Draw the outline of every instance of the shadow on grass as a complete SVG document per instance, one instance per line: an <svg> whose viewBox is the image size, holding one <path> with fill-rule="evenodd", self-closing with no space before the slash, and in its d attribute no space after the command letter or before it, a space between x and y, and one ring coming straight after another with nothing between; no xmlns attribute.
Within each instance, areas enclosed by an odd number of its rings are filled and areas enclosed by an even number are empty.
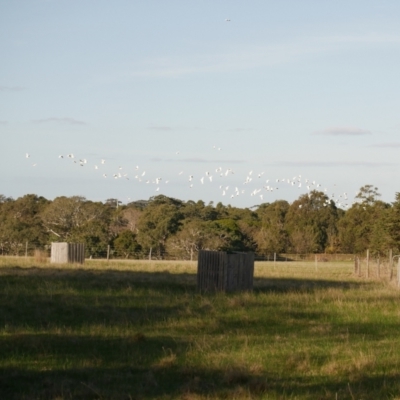
<svg viewBox="0 0 400 400"><path fill-rule="evenodd" d="M216 297L211 293L199 294L196 289L196 276L192 274L171 274L167 272L150 272L49 268L1 268L0 291L0 303L2 319L8 331L25 327L31 329L48 329L52 327L77 328L84 329L91 326L122 326L126 327L147 325L151 322L185 317L185 308L194 304L195 311L202 315L207 315L207 306L195 307L199 297L212 299ZM254 294L283 293L308 293L321 288L350 289L355 289L370 283L301 279L264 279L256 278ZM303 320L310 317L319 318L308 313L303 315L299 308L297 317L292 310L291 318ZM234 297L238 294L226 294L226 298Z"/></svg>
<svg viewBox="0 0 400 400"><path fill-rule="evenodd" d="M187 350L196 334L236 336L241 334L267 337L309 330L310 322L325 322L330 318L325 312L305 310L300 307L288 310L284 308L278 313L268 312L267 305L257 301L257 294L280 293L308 293L321 288L353 289L360 288L371 283L351 283L325 280L257 279L254 299L247 302L245 296L230 294L226 296L200 295L196 292L196 277L191 274L150 273L130 271L109 271L47 268L2 268L0 283L0 313L3 326L0 338L0 399L144 399L163 398L167 399L224 398L300 398L320 399L349 398L378 399L384 395L390 398L400 393L400 374L382 374L360 369L352 376L332 376L299 374L296 370L283 374L267 372L263 367L256 371L238 367L220 369L193 367L194 361L186 359ZM339 326L339 334L346 329L359 335L369 335L372 339L385 333L370 323ZM216 320L210 328L188 327L178 334L179 330L173 323L198 318L206 323L211 317ZM229 310L248 309L249 318L243 318L244 314L229 316ZM171 330L160 335L164 323L171 321ZM397 332L400 324L393 324L390 329Z"/></svg>
<svg viewBox="0 0 400 400"><path fill-rule="evenodd" d="M339 289L346 290L369 286L375 284L371 282L353 282L333 280L300 278L268 278L270 279L254 277L254 292L275 292L279 293L298 292L308 292L320 289Z"/></svg>
<svg viewBox="0 0 400 400"><path fill-rule="evenodd" d="M184 368L172 365L157 365L149 367L133 366L116 366L88 367L68 369L57 369L38 371L31 371L18 368L0 369L0 395L2 399L14 400L27 399L184 399L315 399L323 400L342 399L357 399L370 400L395 398L400 392L400 373L368 375L361 370L355 377L341 376L334 379L326 376L313 377L304 375L276 376L261 372L251 372L243 368L220 369Z"/></svg>

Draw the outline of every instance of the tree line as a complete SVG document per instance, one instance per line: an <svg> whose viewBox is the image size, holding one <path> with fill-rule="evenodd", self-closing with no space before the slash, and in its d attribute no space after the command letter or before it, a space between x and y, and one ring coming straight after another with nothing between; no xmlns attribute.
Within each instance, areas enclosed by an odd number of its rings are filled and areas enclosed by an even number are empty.
<svg viewBox="0 0 400 400"><path fill-rule="evenodd" d="M26 242L34 243L39 248L47 246L52 242L77 242L85 244L87 255L97 257L104 253L104 249L111 245L119 257L151 257L162 258L166 255L186 259L195 259L199 250L242 251L252 251L259 255L291 253L301 254L318 253L333 253L360 254L369 248L373 255L385 254L388 249L400 251L400 193L396 193L394 201L390 204L379 200L380 195L377 188L371 185L361 187L354 204L347 210L340 209L325 193L315 190L301 196L292 203L282 200L262 204L252 208L240 208L229 205L180 200L161 195L123 205L116 199L109 199L104 202L94 202L80 196L58 197L52 200L33 194L13 199L0 194L0 254L18 254Z"/></svg>

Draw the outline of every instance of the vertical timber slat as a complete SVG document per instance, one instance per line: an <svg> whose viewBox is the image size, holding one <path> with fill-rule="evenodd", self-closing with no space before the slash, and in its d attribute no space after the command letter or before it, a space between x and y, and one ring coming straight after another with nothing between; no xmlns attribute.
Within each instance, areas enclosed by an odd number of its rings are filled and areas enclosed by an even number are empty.
<svg viewBox="0 0 400 400"><path fill-rule="evenodd" d="M254 261L254 253L237 253L229 254L225 252L215 251L210 251L200 250L198 257L197 280L197 286L200 291L222 291L229 292L234 291L253 290Z"/></svg>
<svg viewBox="0 0 400 400"><path fill-rule="evenodd" d="M51 263L57 263L61 264L66 263L76 263L83 264L85 260L85 248L84 244L80 243L68 243L64 242L58 243L51 243Z"/></svg>

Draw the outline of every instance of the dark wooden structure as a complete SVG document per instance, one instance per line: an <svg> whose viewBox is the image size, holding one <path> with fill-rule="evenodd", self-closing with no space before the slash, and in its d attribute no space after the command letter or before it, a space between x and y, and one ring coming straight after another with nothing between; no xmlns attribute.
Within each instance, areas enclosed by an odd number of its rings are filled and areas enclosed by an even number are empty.
<svg viewBox="0 0 400 400"><path fill-rule="evenodd" d="M83 264L85 260L85 245L80 243L55 242L51 244L51 263L76 263Z"/></svg>
<svg viewBox="0 0 400 400"><path fill-rule="evenodd" d="M254 262L254 253L231 253L215 251L210 251L200 250L198 257L197 282L197 288L201 291L223 291L227 292L236 291L251 291L253 288Z"/></svg>

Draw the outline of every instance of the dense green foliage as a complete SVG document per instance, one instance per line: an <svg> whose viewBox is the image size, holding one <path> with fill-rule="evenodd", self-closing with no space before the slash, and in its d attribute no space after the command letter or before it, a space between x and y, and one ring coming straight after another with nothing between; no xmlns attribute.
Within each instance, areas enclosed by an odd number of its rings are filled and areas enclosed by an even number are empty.
<svg viewBox="0 0 400 400"><path fill-rule="evenodd" d="M20 254L28 241L40 249L54 241L85 242L88 255L95 257L104 256L108 245L117 257L145 257L194 259L200 249L232 251L253 251L260 255L279 253L348 253L359 254L369 248L373 254L383 254L389 249L400 250L400 193L396 194L395 201L391 204L382 202L375 186L365 185L360 190L355 203L346 211L338 208L323 192L315 191L302 195L291 204L284 200L260 204L257 208L243 209L228 205L179 200L161 195L123 205L116 199L109 199L105 202L93 202L81 196L58 197L51 201L33 194L29 194L15 200L0 195L0 254Z"/></svg>

